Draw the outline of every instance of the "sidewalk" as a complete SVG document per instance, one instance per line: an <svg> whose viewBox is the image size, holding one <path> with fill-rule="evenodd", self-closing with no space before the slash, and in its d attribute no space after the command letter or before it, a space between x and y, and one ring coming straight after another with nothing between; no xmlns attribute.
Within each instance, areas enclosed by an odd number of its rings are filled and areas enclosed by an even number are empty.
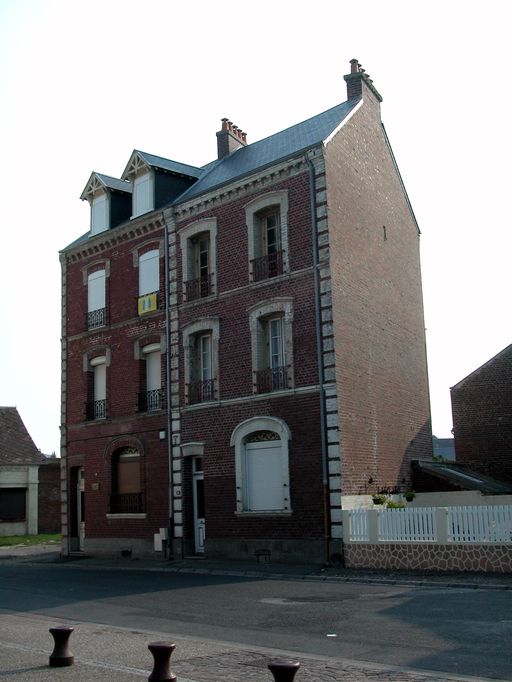
<svg viewBox="0 0 512 682"><path fill-rule="evenodd" d="M413 572L386 570L379 571L336 567L322 567L307 565L269 563L253 561L217 561L200 558L193 558L178 560L116 558L118 559L103 559L88 557L60 557L59 548L54 545L39 545L28 547L0 547L0 560L10 560L28 562L55 562L71 568L75 567L91 570L120 570L207 574L257 578L371 583L420 587L454 587L472 589L512 589L512 574L453 572L442 573L429 571L421 572Z"/></svg>

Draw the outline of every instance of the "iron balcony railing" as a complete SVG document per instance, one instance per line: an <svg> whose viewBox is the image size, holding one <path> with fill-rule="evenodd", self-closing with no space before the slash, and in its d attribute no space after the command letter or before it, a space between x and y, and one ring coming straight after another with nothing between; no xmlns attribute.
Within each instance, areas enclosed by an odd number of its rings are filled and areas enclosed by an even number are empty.
<svg viewBox="0 0 512 682"><path fill-rule="evenodd" d="M188 403L193 404L211 401L215 398L215 379L207 379L209 380L198 381L189 383L187 387L188 389Z"/></svg>
<svg viewBox="0 0 512 682"><path fill-rule="evenodd" d="M106 318L106 308L103 308L88 312L86 316L86 325L88 330L94 329L105 326L107 321Z"/></svg>
<svg viewBox="0 0 512 682"><path fill-rule="evenodd" d="M212 276L209 272L208 275L199 277L185 282L185 288L186 300L189 301L195 300L209 296L212 292Z"/></svg>
<svg viewBox="0 0 512 682"><path fill-rule="evenodd" d="M107 418L108 408L108 402L106 398L101 400L91 401L87 402L85 407L86 415L86 420L89 421L105 419Z"/></svg>
<svg viewBox="0 0 512 682"><path fill-rule="evenodd" d="M273 391L286 390L288 387L288 366L278 366L280 367L262 369L255 372L255 384L257 393L268 393Z"/></svg>
<svg viewBox="0 0 512 682"><path fill-rule="evenodd" d="M144 512L144 497L142 493L126 493L122 494L110 494L110 513L140 513Z"/></svg>
<svg viewBox="0 0 512 682"><path fill-rule="evenodd" d="M138 412L149 412L161 410L164 408L164 392L161 388L143 392L138 394Z"/></svg>
<svg viewBox="0 0 512 682"><path fill-rule="evenodd" d="M253 259L251 262L252 264L253 280L258 281L274 277L283 274L283 251L281 250Z"/></svg>

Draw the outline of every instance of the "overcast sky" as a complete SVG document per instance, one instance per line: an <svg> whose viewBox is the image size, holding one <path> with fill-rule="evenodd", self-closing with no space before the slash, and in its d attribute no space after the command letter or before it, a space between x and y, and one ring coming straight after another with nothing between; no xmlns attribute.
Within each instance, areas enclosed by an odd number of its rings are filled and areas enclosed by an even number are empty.
<svg viewBox="0 0 512 682"><path fill-rule="evenodd" d="M506 1L349 1L302 3L292 1L218 2L196 0L192 3L155 0L0 0L0 166L1 238L0 301L2 316L0 343L0 405L16 405L37 446L45 453L59 450L60 392L60 270L58 251L89 229L89 206L79 198L92 170L119 177L134 148L189 164L202 166L216 157L216 132L224 115L247 132L251 143L325 110L347 98L342 74L349 73L349 59L358 58L383 97L382 116L422 233L421 246L433 431L439 438L449 436L452 427L449 388L511 342L510 279L511 212L509 206L512 158L510 25Z"/></svg>

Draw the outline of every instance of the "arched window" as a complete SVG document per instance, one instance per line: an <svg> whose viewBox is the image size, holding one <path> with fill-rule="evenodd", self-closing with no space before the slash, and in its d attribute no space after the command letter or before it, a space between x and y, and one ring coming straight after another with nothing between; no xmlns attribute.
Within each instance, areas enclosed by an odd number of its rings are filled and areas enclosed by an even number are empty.
<svg viewBox="0 0 512 682"><path fill-rule="evenodd" d="M241 423L234 430L231 439L231 445L235 447L235 459L237 495L237 513L291 513L288 456L288 442L291 436L288 426L283 420L272 417L256 417Z"/></svg>
<svg viewBox="0 0 512 682"><path fill-rule="evenodd" d="M114 452L112 460L112 489L110 509L111 513L140 513L144 511L144 502L141 481L141 455L134 447L125 447Z"/></svg>

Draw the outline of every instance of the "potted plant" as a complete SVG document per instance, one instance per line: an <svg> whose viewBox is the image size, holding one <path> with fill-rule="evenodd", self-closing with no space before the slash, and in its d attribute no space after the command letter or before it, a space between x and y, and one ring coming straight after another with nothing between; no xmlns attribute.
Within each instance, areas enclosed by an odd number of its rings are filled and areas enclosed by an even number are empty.
<svg viewBox="0 0 512 682"><path fill-rule="evenodd" d="M413 491L407 491L403 494L405 499L408 502L412 502L415 497L416 497L416 493Z"/></svg>
<svg viewBox="0 0 512 682"><path fill-rule="evenodd" d="M387 500L387 496L381 493L377 493L372 495L372 500L375 505L381 505L385 504Z"/></svg>

